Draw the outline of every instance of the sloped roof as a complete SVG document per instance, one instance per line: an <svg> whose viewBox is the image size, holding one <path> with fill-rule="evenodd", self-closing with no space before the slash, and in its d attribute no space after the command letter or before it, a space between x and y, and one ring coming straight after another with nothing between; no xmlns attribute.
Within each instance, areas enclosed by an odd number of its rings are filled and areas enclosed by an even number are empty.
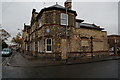
<svg viewBox="0 0 120 80"><path fill-rule="evenodd" d="M61 8L65 9L66 8L58 4L56 4L47 8Z"/></svg>
<svg viewBox="0 0 120 80"><path fill-rule="evenodd" d="M94 24L84 23L80 23L80 26L92 27L100 27Z"/></svg>
<svg viewBox="0 0 120 80"><path fill-rule="evenodd" d="M99 28L101 27L94 24L84 23L80 23L80 27L83 28L91 29L104 30L104 28Z"/></svg>
<svg viewBox="0 0 120 80"><path fill-rule="evenodd" d="M80 22L80 23L84 21L85 20L80 19L76 19L76 22Z"/></svg>
<svg viewBox="0 0 120 80"><path fill-rule="evenodd" d="M66 8L58 4L56 4L49 7L45 8L44 8L40 11L37 17L37 19L40 15L41 17L41 15L44 11L53 10L59 10L66 11ZM67 12L69 12L74 13L77 17L77 15L76 11L72 10L67 10Z"/></svg>

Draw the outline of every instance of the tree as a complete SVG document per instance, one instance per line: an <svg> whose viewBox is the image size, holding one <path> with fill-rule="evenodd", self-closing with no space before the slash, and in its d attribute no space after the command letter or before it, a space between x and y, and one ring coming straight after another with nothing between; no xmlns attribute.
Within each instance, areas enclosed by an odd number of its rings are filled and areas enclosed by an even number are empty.
<svg viewBox="0 0 120 80"><path fill-rule="evenodd" d="M16 36L12 38L11 42L15 43L15 45L16 43L19 48L23 43L23 39L18 35L16 35Z"/></svg>
<svg viewBox="0 0 120 80"><path fill-rule="evenodd" d="M0 45L3 45L1 46L0 46L0 50L4 48L7 48L8 46L8 44L4 41L8 39L7 38L11 37L11 36L5 29L1 28L0 29Z"/></svg>
<svg viewBox="0 0 120 80"><path fill-rule="evenodd" d="M8 44L6 42L2 41L2 49L5 48L9 47L8 46Z"/></svg>
<svg viewBox="0 0 120 80"><path fill-rule="evenodd" d="M0 40L7 40L7 37L8 39L11 35L4 29L0 29Z"/></svg>

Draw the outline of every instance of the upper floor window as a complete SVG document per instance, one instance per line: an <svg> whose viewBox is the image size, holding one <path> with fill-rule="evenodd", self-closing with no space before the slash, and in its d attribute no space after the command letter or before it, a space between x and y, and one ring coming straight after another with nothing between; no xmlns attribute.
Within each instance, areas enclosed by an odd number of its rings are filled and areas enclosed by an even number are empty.
<svg viewBox="0 0 120 80"><path fill-rule="evenodd" d="M60 20L61 18L60 22L61 20L61 25L68 25L68 14L63 13L62 12L60 16L61 16Z"/></svg>
<svg viewBox="0 0 120 80"><path fill-rule="evenodd" d="M80 27L80 23L78 22L77 21L75 27L78 28Z"/></svg>
<svg viewBox="0 0 120 80"><path fill-rule="evenodd" d="M40 18L39 21L39 27L43 26L42 25L42 18Z"/></svg>

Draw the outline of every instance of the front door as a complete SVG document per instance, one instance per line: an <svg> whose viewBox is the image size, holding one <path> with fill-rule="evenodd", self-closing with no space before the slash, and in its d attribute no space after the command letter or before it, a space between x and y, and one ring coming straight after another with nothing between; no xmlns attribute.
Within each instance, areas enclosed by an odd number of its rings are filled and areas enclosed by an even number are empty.
<svg viewBox="0 0 120 80"><path fill-rule="evenodd" d="M61 39L61 57L63 60L67 58L67 54L66 56L67 52L67 44L66 39Z"/></svg>

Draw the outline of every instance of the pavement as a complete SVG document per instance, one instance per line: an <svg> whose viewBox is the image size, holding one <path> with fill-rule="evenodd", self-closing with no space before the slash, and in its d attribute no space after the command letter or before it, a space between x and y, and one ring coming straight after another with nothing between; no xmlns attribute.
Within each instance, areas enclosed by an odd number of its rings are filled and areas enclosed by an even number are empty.
<svg viewBox="0 0 120 80"><path fill-rule="evenodd" d="M69 60L67 63L64 61L48 60L47 59L43 60L39 59L39 57L36 58L36 57L30 55L22 54L24 53L15 52L15 54L9 62L10 65L8 66L18 67L22 67L20 66L25 67L35 67L50 66L54 66L67 65L78 64L89 63L96 62L105 61L112 60L116 60L120 59L120 56L111 56L99 58L93 58L85 59L73 60Z"/></svg>

